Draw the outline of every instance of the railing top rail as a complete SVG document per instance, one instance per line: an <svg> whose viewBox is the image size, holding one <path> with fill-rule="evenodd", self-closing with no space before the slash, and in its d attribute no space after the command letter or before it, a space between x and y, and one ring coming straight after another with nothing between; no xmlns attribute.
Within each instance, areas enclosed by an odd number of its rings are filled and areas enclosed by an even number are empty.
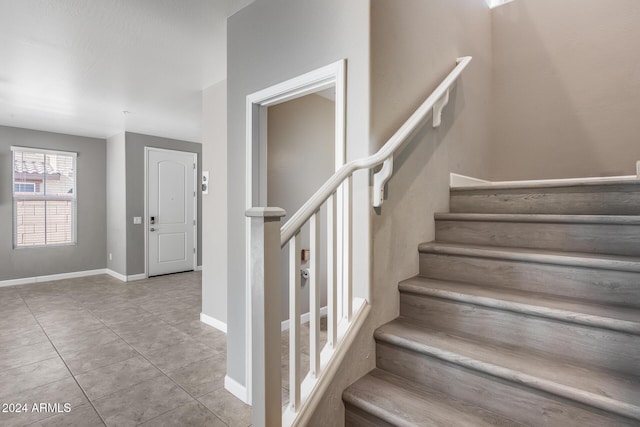
<svg viewBox="0 0 640 427"><path fill-rule="evenodd" d="M395 153L415 130L426 120L438 100L444 96L471 60L470 56L457 58L457 65L399 129L394 134L379 151L368 157L352 161L344 165L329 178L281 228L281 246L284 247L288 242L304 225L308 220L339 187L343 182L357 170L373 168L381 164Z"/></svg>

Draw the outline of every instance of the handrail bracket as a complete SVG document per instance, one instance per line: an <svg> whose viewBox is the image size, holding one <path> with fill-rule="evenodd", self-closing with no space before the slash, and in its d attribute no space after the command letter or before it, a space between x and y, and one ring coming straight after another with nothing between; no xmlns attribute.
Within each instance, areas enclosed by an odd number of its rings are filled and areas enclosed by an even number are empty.
<svg viewBox="0 0 640 427"><path fill-rule="evenodd" d="M373 191L373 207L381 207L384 201L385 190L385 186L388 181L393 173L393 156L391 156L383 162L382 168L374 174Z"/></svg>
<svg viewBox="0 0 640 427"><path fill-rule="evenodd" d="M447 89L444 95L439 99L435 103L433 107L433 128L437 128L441 125L442 117L442 112L445 106L448 104L450 91L451 90Z"/></svg>

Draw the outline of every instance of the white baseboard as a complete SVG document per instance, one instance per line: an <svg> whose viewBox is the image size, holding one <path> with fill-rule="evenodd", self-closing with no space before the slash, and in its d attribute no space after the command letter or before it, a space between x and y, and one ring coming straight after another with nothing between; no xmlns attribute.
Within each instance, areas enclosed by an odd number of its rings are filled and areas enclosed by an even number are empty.
<svg viewBox="0 0 640 427"><path fill-rule="evenodd" d="M203 269L204 268L200 265L201 266L196 266L195 271L202 271Z"/></svg>
<svg viewBox="0 0 640 427"><path fill-rule="evenodd" d="M226 374L224 382L225 389L243 402L248 404L248 401L246 387L231 378Z"/></svg>
<svg viewBox="0 0 640 427"><path fill-rule="evenodd" d="M219 320L207 315L203 313L200 313L200 321L226 334L227 332L227 324Z"/></svg>
<svg viewBox="0 0 640 427"><path fill-rule="evenodd" d="M301 315L301 324L309 323L310 319L310 313L308 312ZM289 319L282 321L281 326L281 331L284 331L289 329ZM322 316L326 316L327 314L327 307L325 306L326 307L321 307L320 311L320 315Z"/></svg>
<svg viewBox="0 0 640 427"><path fill-rule="evenodd" d="M597 177L571 178L546 179L534 180L506 181L488 181L462 175L450 173L450 188L460 188L478 186L485 186L506 187L515 185L522 186L557 185L566 185L586 183L600 183L626 181L636 180L640 179L640 170L638 170L638 175L613 176ZM640 162L638 162L638 168L640 168Z"/></svg>
<svg viewBox="0 0 640 427"><path fill-rule="evenodd" d="M126 282L145 279L146 277L145 273L141 274L131 275L127 276L114 271L110 269L105 269L105 273L121 281Z"/></svg>
<svg viewBox="0 0 640 427"><path fill-rule="evenodd" d="M106 274L106 269L95 269L97 270L92 270L73 272L49 275L5 280L0 282L0 287L12 286L52 281L84 277Z"/></svg>
<svg viewBox="0 0 640 427"><path fill-rule="evenodd" d="M127 277L115 271L110 269L107 269L106 268L105 273L115 278L124 282L128 281L127 280Z"/></svg>
<svg viewBox="0 0 640 427"><path fill-rule="evenodd" d="M450 173L450 187L464 187L469 186L486 185L491 183L488 181L476 178L458 174L454 173Z"/></svg>

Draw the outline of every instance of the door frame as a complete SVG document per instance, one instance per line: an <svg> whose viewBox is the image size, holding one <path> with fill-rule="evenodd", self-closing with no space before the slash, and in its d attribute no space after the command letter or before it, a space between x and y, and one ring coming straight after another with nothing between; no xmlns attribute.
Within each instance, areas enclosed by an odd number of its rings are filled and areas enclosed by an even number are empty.
<svg viewBox="0 0 640 427"><path fill-rule="evenodd" d="M187 154L193 156L194 162L196 166L193 170L194 191L196 192L196 197L194 197L194 215L195 219L193 227L194 239L194 247L193 270L197 271L198 245L198 235L197 231L198 223L198 212L197 208L198 198L198 153L193 152L146 146L144 148L144 215L142 223L144 227L144 250L145 254L144 265L145 269L144 274L145 278L149 278L149 223L148 225L149 200L148 181L149 153L154 151L157 152L174 153Z"/></svg>
<svg viewBox="0 0 640 427"><path fill-rule="evenodd" d="M255 206L266 206L267 182L267 107L282 103L330 88L335 87L335 171L346 163L346 58L248 95L246 99L246 153L245 174L246 178L245 195L245 208L249 209ZM245 383L246 403L251 404L252 386L251 358L252 354L251 308L250 258L251 246L250 219L246 217L245 226ZM347 207L338 201L338 210L343 212ZM340 221L341 215L337 215Z"/></svg>

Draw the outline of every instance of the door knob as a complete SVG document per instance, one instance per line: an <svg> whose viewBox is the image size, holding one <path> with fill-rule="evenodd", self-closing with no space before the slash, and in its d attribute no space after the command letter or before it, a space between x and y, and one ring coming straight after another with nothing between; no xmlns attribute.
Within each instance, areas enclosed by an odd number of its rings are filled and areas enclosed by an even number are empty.
<svg viewBox="0 0 640 427"><path fill-rule="evenodd" d="M156 229L154 228L150 228L151 233L152 232L156 231Z"/></svg>

